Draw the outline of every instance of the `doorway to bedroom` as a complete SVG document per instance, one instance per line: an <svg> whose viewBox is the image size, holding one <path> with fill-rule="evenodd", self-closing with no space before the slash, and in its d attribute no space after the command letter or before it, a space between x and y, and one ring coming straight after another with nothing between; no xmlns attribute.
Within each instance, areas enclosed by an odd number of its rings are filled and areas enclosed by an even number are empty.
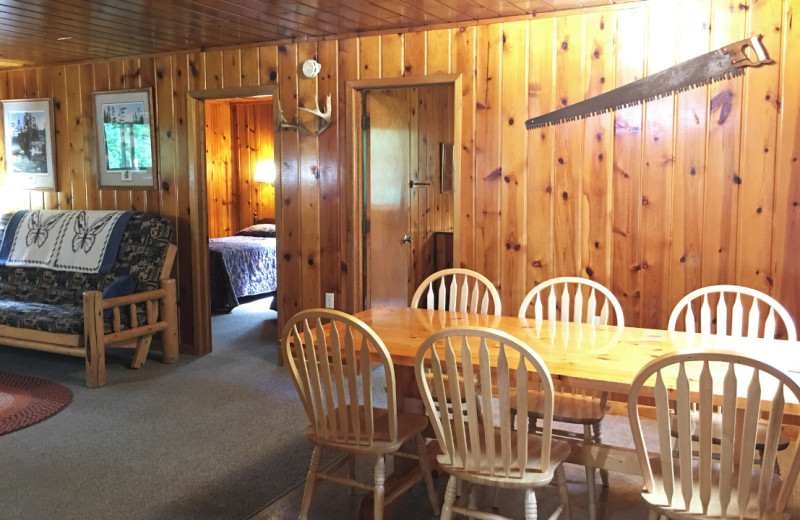
<svg viewBox="0 0 800 520"><path fill-rule="evenodd" d="M275 335L277 314L270 306L277 300L277 252L280 241L277 223L280 211L274 204L280 189L280 176L276 174L281 155L275 139L278 119L272 102L277 90L274 86L230 88L189 92L187 103L187 121L189 129L190 209L189 219L192 230L193 292L190 299L193 317L194 342L198 354L207 354L218 347L213 323L220 323L219 317L232 318L239 328L246 322ZM265 335L260 331L251 331L258 337Z"/></svg>
<svg viewBox="0 0 800 520"><path fill-rule="evenodd" d="M274 299L277 283L275 208L275 174L274 133L272 117L273 104L271 96L213 99L205 101L206 183L208 215L210 301L212 314L227 313L244 303L268 299L264 302L266 309L275 310Z"/></svg>

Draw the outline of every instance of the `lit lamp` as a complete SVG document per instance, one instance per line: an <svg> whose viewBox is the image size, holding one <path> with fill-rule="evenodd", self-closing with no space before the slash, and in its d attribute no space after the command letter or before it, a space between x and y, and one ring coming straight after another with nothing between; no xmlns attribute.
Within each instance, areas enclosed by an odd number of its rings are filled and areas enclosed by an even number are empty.
<svg viewBox="0 0 800 520"><path fill-rule="evenodd" d="M259 161L256 166L254 177L254 181L265 183L274 184L276 177L276 169L274 160L267 160L263 161Z"/></svg>

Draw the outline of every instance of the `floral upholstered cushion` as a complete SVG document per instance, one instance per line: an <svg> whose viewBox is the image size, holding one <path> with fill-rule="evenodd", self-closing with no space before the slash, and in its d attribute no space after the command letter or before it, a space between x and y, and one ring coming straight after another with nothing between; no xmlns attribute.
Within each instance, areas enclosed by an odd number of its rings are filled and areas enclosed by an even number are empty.
<svg viewBox="0 0 800 520"><path fill-rule="evenodd" d="M38 268L0 266L0 324L53 332L83 333L82 301L84 292L92 290L102 291L122 275L130 275L136 282L136 292L158 289L161 272L174 231L172 222L161 216L137 212L130 219L125 229L114 266L109 274L60 271ZM5 228L0 217L0 243ZM20 306L24 303L40 305Z"/></svg>

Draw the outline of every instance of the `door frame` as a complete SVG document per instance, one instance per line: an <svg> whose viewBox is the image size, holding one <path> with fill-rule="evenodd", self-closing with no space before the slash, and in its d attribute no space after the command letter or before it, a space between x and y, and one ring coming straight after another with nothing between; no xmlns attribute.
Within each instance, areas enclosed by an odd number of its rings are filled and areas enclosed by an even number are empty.
<svg viewBox="0 0 800 520"><path fill-rule="evenodd" d="M363 181L364 177L361 142L362 130L362 111L364 92L370 90L447 85L453 85L453 128L454 150L454 176L453 180L454 200L454 223L453 266L460 266L460 235L461 203L460 196L461 172L462 84L462 75L458 73L423 76L354 80L345 83L346 151L345 205L346 209L346 226L354 235L354 240L347 240L347 265L351 267L345 308L350 312L357 312L363 310L363 297L365 289L362 283L363 257L361 217L364 204Z"/></svg>
<svg viewBox="0 0 800 520"><path fill-rule="evenodd" d="M275 102L278 98L278 88L275 84L266 86L236 87L217 89L188 91L187 96L187 111L189 179L189 219L191 232L190 253L193 260L192 278L193 296L191 304L192 308L194 341L192 354L199 355L210 353L212 346L208 233L208 212L206 172L205 119L205 100L219 99L272 96L273 136L274 159L277 172L274 186L276 201L281 199L281 172L279 115ZM281 204L275 204L277 258L282 258L280 235ZM281 286L279 283L276 294L279 317L281 314Z"/></svg>

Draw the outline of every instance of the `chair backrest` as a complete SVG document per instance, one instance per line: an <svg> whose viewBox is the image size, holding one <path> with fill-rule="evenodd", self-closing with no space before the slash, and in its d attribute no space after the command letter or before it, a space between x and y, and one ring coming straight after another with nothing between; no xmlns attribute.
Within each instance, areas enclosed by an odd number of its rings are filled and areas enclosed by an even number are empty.
<svg viewBox="0 0 800 520"><path fill-rule="evenodd" d="M526 465L532 456L539 456L541 472L548 469L552 434L553 404L553 384L548 370L539 356L523 342L501 331L479 327L444 329L423 340L415 359L415 375L425 407L446 462L440 461L444 466L465 469L482 475L509 478L523 478ZM527 386L536 384L536 375L541 382L545 406L543 412L541 453L528 453L528 439ZM450 403L450 408L437 406L442 402ZM513 403L510 396L515 392L517 397ZM516 428L513 410L517 410Z"/></svg>
<svg viewBox="0 0 800 520"><path fill-rule="evenodd" d="M384 396L374 396L371 379L372 360L378 359L382 364L386 375L385 398L387 406L390 442L396 442L398 437L394 371L390 356L381 339L362 321L343 312L326 309L311 309L298 313L287 322L282 335L284 358L311 425L317 438L340 444L367 447L373 445L376 419L373 415L374 401L382 402Z"/></svg>
<svg viewBox="0 0 800 520"><path fill-rule="evenodd" d="M533 316L537 321L542 319L555 320L559 319L565 322L580 322L607 325L612 318L611 312L618 328L622 329L624 325L624 317L620 303L610 290L595 281L578 277L560 277L548 280L539 284L527 293L519 309L518 316L522 318L526 317L531 306L533 306ZM547 300L547 313L543 313L543 299Z"/></svg>
<svg viewBox="0 0 800 520"><path fill-rule="evenodd" d="M716 334L737 337L745 337L775 338L777 321L775 314L779 316L786 330L787 339L794 342L797 338L796 328L789 312L776 300L767 294L750 288L731 285L714 285L692 291L680 300L673 309L668 322L668 330L675 331L681 314L684 313L684 329L687 333ZM695 315L699 311L700 317L700 329L698 332ZM766 317L762 317L760 307L765 307ZM746 312L746 329L745 326L745 306L749 307ZM712 302L716 298L716 305Z"/></svg>
<svg viewBox="0 0 800 520"><path fill-rule="evenodd" d="M784 473L782 483L774 471L786 398L800 399L800 386L781 370L737 353L717 350L699 350L662 356L646 364L634 378L628 397L628 413L635 446L647 492L670 504L673 511L690 511L707 515L701 518L763 518L763 511L782 512L793 489L800 465L796 440L789 471ZM639 416L638 400L641 394L655 397L658 438L657 446L648 451ZM755 456L758 420L768 413L766 435L760 466ZM712 418L717 402L722 404L722 442L714 451L714 437L719 432L712 432ZM671 444L671 419L677 423L678 443L676 457ZM694 443L691 434L693 420L697 422ZM645 384L655 386L642 392Z"/></svg>
<svg viewBox="0 0 800 520"><path fill-rule="evenodd" d="M451 268L438 271L429 276L419 285L412 298L411 307L419 307L421 300L425 297L426 308L483 314L501 315L501 300L497 290L488 278L472 270L460 268Z"/></svg>

